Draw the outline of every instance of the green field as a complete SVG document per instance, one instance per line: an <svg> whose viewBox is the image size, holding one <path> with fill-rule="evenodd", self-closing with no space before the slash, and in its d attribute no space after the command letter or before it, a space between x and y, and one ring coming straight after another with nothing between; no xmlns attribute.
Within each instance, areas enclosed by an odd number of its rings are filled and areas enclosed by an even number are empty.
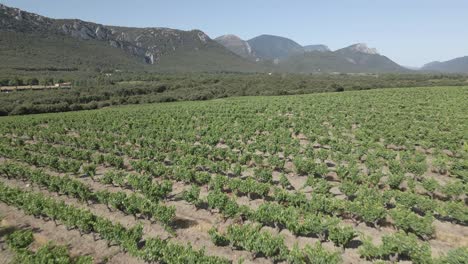
<svg viewBox="0 0 468 264"><path fill-rule="evenodd" d="M162 263L220 263L224 262L267 263L284 261L288 263L369 263L381 261L410 261L414 263L464 263L468 255L468 208L466 204L468 185L468 87L433 87L429 88L401 88L286 96L224 98L210 101L149 104L112 107L97 110L0 118L0 212L9 225L16 226L27 223L40 230L47 240L67 245L72 253L91 256L97 261L136 263L158 261Z"/></svg>

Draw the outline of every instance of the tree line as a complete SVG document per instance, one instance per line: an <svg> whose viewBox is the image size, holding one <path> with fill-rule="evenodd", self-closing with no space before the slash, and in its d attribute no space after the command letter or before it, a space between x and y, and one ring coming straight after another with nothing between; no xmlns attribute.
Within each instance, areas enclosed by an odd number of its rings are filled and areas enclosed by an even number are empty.
<svg viewBox="0 0 468 264"><path fill-rule="evenodd" d="M0 79L0 87L3 86L25 86L42 85L46 86L51 85L53 85L57 83L63 83L66 81L63 79L54 79L53 77L41 78L40 79L35 77L29 78L21 78L15 77L13 78L6 78Z"/></svg>
<svg viewBox="0 0 468 264"><path fill-rule="evenodd" d="M74 89L54 91L19 91L0 95L0 115L16 115L96 109L113 105L118 105L181 101L189 101L206 100L236 96L263 96L304 94L324 92L338 92L381 88L435 86L459 86L466 85L467 75L427 74L390 74L378 75L374 74L364 75L340 74L279 74L205 73L163 74L147 73L113 72L111 73L100 73L95 76L79 77L74 78L69 76L67 78L49 75L41 78L30 76L7 78L0 78L0 86L51 85L62 83L66 80L72 82Z"/></svg>

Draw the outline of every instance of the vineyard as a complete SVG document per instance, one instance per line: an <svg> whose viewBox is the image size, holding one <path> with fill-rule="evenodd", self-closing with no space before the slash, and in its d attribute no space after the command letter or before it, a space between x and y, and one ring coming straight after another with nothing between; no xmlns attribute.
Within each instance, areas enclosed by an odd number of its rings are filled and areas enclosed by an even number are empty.
<svg viewBox="0 0 468 264"><path fill-rule="evenodd" d="M198 102L178 102L105 108L98 110L0 118L0 235L0 259L18 263L43 263L50 258L60 259L61 263L406 263L462 264L468 260L468 117L467 113L468 87L435 87L431 88L403 88L274 97L240 97Z"/></svg>

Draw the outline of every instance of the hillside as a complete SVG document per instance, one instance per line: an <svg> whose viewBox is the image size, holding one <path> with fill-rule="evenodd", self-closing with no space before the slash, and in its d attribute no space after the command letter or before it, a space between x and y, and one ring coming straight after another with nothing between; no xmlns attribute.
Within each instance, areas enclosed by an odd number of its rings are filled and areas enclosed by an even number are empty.
<svg viewBox="0 0 468 264"><path fill-rule="evenodd" d="M0 51L1 61L0 68L2 71L22 68L33 70L39 70L47 68L53 68L62 69L66 68L80 70L93 70L96 68L104 68L111 67L115 69L132 69L134 70L143 69L147 66L140 59L125 52L119 49L111 48L95 40L81 41L65 35L46 35L38 33L4 32L0 32Z"/></svg>
<svg viewBox="0 0 468 264"><path fill-rule="evenodd" d="M2 55L14 65L30 66L22 60L33 61L41 67L48 67L62 61L72 67L83 69L95 66L118 68L122 65L126 68L146 68L150 70L165 70L166 63L158 63L175 57L178 61L183 56L183 70L188 69L192 71L248 71L257 70L257 66L243 59L229 51L210 38L201 30L184 31L165 28L136 28L107 26L79 20L63 19L52 19L5 6L0 4L0 29ZM54 47L59 47L60 54L53 54ZM75 60L78 53L81 60ZM112 53L112 59L105 59ZM170 70L179 70L176 66ZM155 67L145 67L148 65L155 65Z"/></svg>
<svg viewBox="0 0 468 264"><path fill-rule="evenodd" d="M432 62L425 65L420 69L423 71L441 72L446 73L468 73L468 56L457 58L448 61L442 62Z"/></svg>
<svg viewBox="0 0 468 264"><path fill-rule="evenodd" d="M281 70L289 72L304 73L329 72L362 73L396 72L408 72L409 70L404 68L382 55L378 54L377 50L368 48L366 44L356 44L333 52L331 51L314 51L292 56L280 62L280 66Z"/></svg>
<svg viewBox="0 0 468 264"><path fill-rule="evenodd" d="M358 68L357 65L353 64L344 58L340 56L333 52L325 52L314 51L292 56L286 59L279 64L280 70L288 72L307 73L330 72L360 72L362 68Z"/></svg>
<svg viewBox="0 0 468 264"><path fill-rule="evenodd" d="M368 71L373 72L399 72L408 71L406 69L384 56L379 54L375 48L369 48L366 44L359 43L350 46L336 51L334 53L344 58L354 65L358 68Z"/></svg>
<svg viewBox="0 0 468 264"><path fill-rule="evenodd" d="M290 39L278 36L268 35L261 35L247 41L251 47L256 57L261 60L272 60L283 59L295 54L304 52L303 47L294 41Z"/></svg>

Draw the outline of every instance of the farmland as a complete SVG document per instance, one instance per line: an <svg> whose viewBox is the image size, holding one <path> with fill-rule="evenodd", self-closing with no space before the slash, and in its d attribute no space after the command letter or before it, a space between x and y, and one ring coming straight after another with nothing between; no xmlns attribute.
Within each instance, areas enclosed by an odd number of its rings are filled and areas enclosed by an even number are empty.
<svg viewBox="0 0 468 264"><path fill-rule="evenodd" d="M468 120L467 109L468 87L433 87L381 89L304 95L226 98L209 101L132 105L106 108L97 110L0 118L0 214L3 220L0 228L9 230L26 226L35 233L15 233L9 237L0 258L8 259L34 257L39 253L23 249L32 242L33 247L69 255L78 262L140 263L147 262L176 263L269 263L371 263L381 261L424 263L463 263L468 254L468 208L466 204L468 187ZM52 241L60 250L53 251L47 241Z"/></svg>

